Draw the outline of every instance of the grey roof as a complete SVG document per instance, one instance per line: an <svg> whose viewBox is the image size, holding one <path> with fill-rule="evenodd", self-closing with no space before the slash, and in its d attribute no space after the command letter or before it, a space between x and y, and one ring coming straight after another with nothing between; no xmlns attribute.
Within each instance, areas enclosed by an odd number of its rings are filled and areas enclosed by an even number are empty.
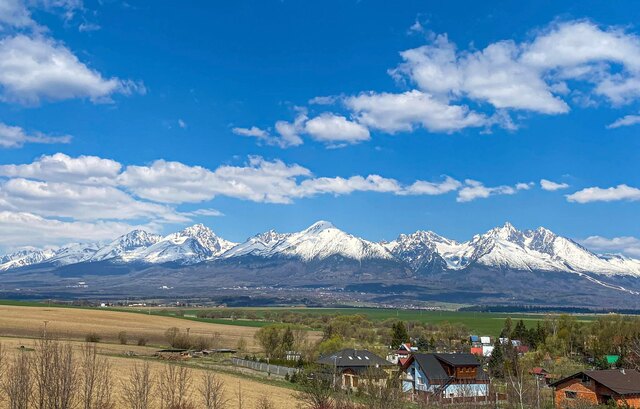
<svg viewBox="0 0 640 409"><path fill-rule="evenodd" d="M413 357L416 361L427 377L432 382L446 381L450 378L443 366L443 362L453 366L479 366L475 380L487 380L488 376L485 371L480 368L480 365L475 356L471 354L448 354L432 353L430 354L414 354Z"/></svg>
<svg viewBox="0 0 640 409"><path fill-rule="evenodd" d="M367 350L345 349L335 353L323 356L315 362L322 365L327 365L339 367L365 367L388 366L393 366L393 364Z"/></svg>
<svg viewBox="0 0 640 409"><path fill-rule="evenodd" d="M435 355L438 359L447 363L452 366L479 366L480 364L475 355L468 353L457 353L459 354L451 353L437 353L433 355Z"/></svg>
<svg viewBox="0 0 640 409"><path fill-rule="evenodd" d="M636 370L630 369L624 370L612 369L610 370L597 370L580 372L555 382L550 386L557 386L569 380L583 375L583 374L610 389L614 392L621 395L640 394L640 372Z"/></svg>

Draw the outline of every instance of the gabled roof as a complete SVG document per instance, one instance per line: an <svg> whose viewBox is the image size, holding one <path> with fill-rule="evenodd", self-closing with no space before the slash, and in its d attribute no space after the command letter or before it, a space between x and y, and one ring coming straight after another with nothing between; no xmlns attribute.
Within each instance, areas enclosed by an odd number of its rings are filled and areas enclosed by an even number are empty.
<svg viewBox="0 0 640 409"><path fill-rule="evenodd" d="M480 364L475 355L468 353L461 353L457 354L453 353L435 353L434 356L438 359L450 365L455 367L460 366L479 366Z"/></svg>
<svg viewBox="0 0 640 409"><path fill-rule="evenodd" d="M367 350L345 349L332 354L326 355L319 358L316 362L322 365L327 365L339 367L365 367L388 366L392 366L394 364L378 356Z"/></svg>
<svg viewBox="0 0 640 409"><path fill-rule="evenodd" d="M448 354L432 353L430 354L413 354L402 367L406 369L414 359L430 381L436 383L448 380L450 378L443 366L443 363L452 366L478 366L476 380L488 380L488 375L480 367L479 363L475 356L471 354Z"/></svg>
<svg viewBox="0 0 640 409"><path fill-rule="evenodd" d="M569 380L579 377L586 376L603 385L619 395L640 394L640 373L636 370L620 370L614 369L612 370L605 370L583 371L562 379L551 384L551 386L557 387Z"/></svg>

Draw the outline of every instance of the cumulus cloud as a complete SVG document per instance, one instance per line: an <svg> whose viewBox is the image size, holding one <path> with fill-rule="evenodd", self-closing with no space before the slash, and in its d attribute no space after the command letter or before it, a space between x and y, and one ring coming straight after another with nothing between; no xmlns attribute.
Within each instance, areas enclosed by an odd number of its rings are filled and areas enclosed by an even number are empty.
<svg viewBox="0 0 640 409"><path fill-rule="evenodd" d="M344 143L351 144L369 140L370 138L369 130L362 125L351 121L344 117L330 113L324 113L307 121L305 125L305 130L313 139L331 144L335 144Z"/></svg>
<svg viewBox="0 0 640 409"><path fill-rule="evenodd" d="M427 44L400 52L402 62L388 71L407 91L394 93L371 91L349 96L331 97L318 96L308 101L310 105L334 104L340 101L346 113L333 113L334 117L340 116L366 128L386 133L411 132L421 128L433 133L453 133L466 128L482 128L486 133L496 126L512 131L518 128L510 116L525 112L549 115L567 114L571 109L569 102L581 106L597 104L601 100L615 106L631 103L640 97L640 38L618 27L600 26L588 20L575 20L553 23L532 33L526 42L506 39L490 43L478 50L473 46L461 50L444 34L429 34ZM610 128L638 123L638 118L632 115L610 124ZM418 21L409 31L422 33L424 28ZM300 132L289 132L299 138L291 146L302 144ZM362 141L365 133L361 129Z"/></svg>
<svg viewBox="0 0 640 409"><path fill-rule="evenodd" d="M7 125L0 122L0 148L17 148L21 147L26 143L54 144L57 143L68 143L72 140L70 135L55 136L47 135L40 132L29 133L20 127Z"/></svg>
<svg viewBox="0 0 640 409"><path fill-rule="evenodd" d="M63 44L42 36L29 36L20 34L15 36L3 38L0 42L0 97L5 101L16 102L24 104L38 104L41 100L56 101L74 98L87 98L94 102L107 102L114 93L128 94L145 91L143 86L134 82L113 77L106 78L83 63Z"/></svg>
<svg viewBox="0 0 640 409"><path fill-rule="evenodd" d="M38 179L38 180L58 182L70 182L84 184L111 184L115 183L115 178L119 175L122 165L116 161L93 156L79 156L74 158L62 153L42 156L31 163L27 164L16 164L0 165L0 176L16 178Z"/></svg>
<svg viewBox="0 0 640 409"><path fill-rule="evenodd" d="M541 179L540 181L540 185L543 190L550 191L554 191L568 188L569 184L565 183L561 183L555 182L545 179Z"/></svg>
<svg viewBox="0 0 640 409"><path fill-rule="evenodd" d="M472 111L467 106L450 105L434 98L429 94L415 90L399 94L370 92L351 97L345 98L345 105L354 113L358 122L370 128L380 130L389 133L394 133L402 131L411 131L420 126L432 132L453 132L468 127L483 127L490 123L486 116Z"/></svg>
<svg viewBox="0 0 640 409"><path fill-rule="evenodd" d="M591 236L583 240L578 240L581 244L590 249L597 252L610 253L619 253L633 257L640 257L640 239L635 237L625 236L621 237L607 238L600 236Z"/></svg>
<svg viewBox="0 0 640 409"><path fill-rule="evenodd" d="M139 225L113 221L101 221L89 222L61 220L42 217L31 213L6 211L0 210L0 229L3 233L0 237L0 246L10 247L31 246L47 246L66 243L70 241L85 241L90 242L106 240L111 240L116 237L138 228L156 232L157 226L153 224Z"/></svg>
<svg viewBox="0 0 640 409"><path fill-rule="evenodd" d="M440 182L417 181L406 188L402 194L411 195L439 195L458 190L462 185L462 183L452 177L446 176L444 181Z"/></svg>
<svg viewBox="0 0 640 409"><path fill-rule="evenodd" d="M25 211L47 217L62 217L88 221L100 219L129 220L144 218L149 219L161 219L168 222L184 222L189 220L179 215L172 209L165 206L136 200L121 190L110 186L96 186L67 183L37 181L17 178L8 180L0 185L0 196L3 200L6 210Z"/></svg>
<svg viewBox="0 0 640 409"><path fill-rule="evenodd" d="M487 198L496 195L514 195L520 190L528 190L532 186L528 183L519 183L514 186L502 185L501 186L489 187L478 181L469 179L465 180L465 186L458 191L457 202L467 202L482 198Z"/></svg>
<svg viewBox="0 0 640 409"><path fill-rule="evenodd" d="M625 200L630 201L635 201L640 200L640 189L623 184L617 186L608 188L592 187L586 188L567 196L567 200L571 202L583 203L621 201Z"/></svg>
<svg viewBox="0 0 640 409"><path fill-rule="evenodd" d="M623 117L616 120L612 123L608 125L607 126L608 129L613 129L621 127L630 126L635 125L640 123L640 115L627 115Z"/></svg>

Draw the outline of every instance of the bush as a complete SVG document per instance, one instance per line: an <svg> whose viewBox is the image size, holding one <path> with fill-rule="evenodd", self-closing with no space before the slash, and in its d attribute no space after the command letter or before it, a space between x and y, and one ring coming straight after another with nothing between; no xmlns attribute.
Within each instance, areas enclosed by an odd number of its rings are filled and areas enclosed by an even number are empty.
<svg viewBox="0 0 640 409"><path fill-rule="evenodd" d="M85 341L87 342L94 343L99 343L101 339L101 338L97 333L93 332L90 332L92 333L88 333L85 337Z"/></svg>
<svg viewBox="0 0 640 409"><path fill-rule="evenodd" d="M137 343L138 346L146 346L148 341L149 340L145 337L142 336L138 338Z"/></svg>
<svg viewBox="0 0 640 409"><path fill-rule="evenodd" d="M120 344L125 345L128 343L128 337L126 332L124 331L122 331L118 333L118 339L120 343Z"/></svg>

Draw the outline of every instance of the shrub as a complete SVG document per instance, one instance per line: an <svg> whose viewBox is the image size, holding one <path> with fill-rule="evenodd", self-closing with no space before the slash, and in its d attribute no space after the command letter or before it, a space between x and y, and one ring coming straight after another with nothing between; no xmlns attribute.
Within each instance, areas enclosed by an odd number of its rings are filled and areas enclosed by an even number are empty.
<svg viewBox="0 0 640 409"><path fill-rule="evenodd" d="M101 338L97 333L93 332L89 333L85 336L85 341L87 342L96 343L100 342Z"/></svg>
<svg viewBox="0 0 640 409"><path fill-rule="evenodd" d="M126 332L124 331L122 331L118 333L118 339L120 343L120 344L125 345L128 343L128 337Z"/></svg>
<svg viewBox="0 0 640 409"><path fill-rule="evenodd" d="M146 337L142 336L138 338L137 343L138 346L146 346L148 339Z"/></svg>

